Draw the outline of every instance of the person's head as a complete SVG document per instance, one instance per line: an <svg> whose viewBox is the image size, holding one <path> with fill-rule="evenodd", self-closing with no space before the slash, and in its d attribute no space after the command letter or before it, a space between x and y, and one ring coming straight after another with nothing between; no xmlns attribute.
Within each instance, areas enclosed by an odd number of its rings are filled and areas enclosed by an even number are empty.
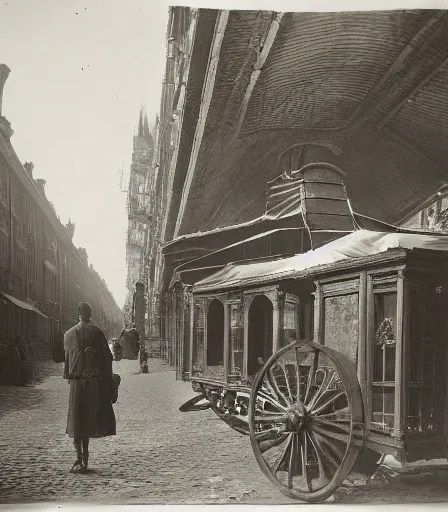
<svg viewBox="0 0 448 512"><path fill-rule="evenodd" d="M88 322L90 321L92 312L91 311L91 307L88 303L84 302L79 305L78 310L80 316L83 321Z"/></svg>

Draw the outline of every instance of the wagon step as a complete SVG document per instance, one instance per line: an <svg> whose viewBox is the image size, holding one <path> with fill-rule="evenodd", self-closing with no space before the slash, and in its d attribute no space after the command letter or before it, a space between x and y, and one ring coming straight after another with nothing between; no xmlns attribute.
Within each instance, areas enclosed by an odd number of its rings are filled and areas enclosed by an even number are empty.
<svg viewBox="0 0 448 512"><path fill-rule="evenodd" d="M210 402L201 394L196 396L189 400L179 407L179 412L190 412L201 411L209 409L211 406Z"/></svg>

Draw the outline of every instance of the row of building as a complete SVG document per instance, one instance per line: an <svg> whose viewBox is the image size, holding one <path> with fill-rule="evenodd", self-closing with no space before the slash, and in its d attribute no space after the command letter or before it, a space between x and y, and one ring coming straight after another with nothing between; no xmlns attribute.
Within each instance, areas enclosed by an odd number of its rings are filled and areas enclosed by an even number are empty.
<svg viewBox="0 0 448 512"><path fill-rule="evenodd" d="M92 306L95 323L103 329L108 337L118 336L124 325L123 314L107 287L105 282L89 263L86 249L74 247L73 240L75 225L71 221L66 225L62 224L45 192L45 180L34 177L32 162L22 164L14 150L10 140L13 133L9 122L2 114L2 99L4 86L10 71L6 65L0 64L0 322L0 334L6 342L19 333L31 344L50 346L59 331L65 331L78 321L78 303L87 300Z"/></svg>

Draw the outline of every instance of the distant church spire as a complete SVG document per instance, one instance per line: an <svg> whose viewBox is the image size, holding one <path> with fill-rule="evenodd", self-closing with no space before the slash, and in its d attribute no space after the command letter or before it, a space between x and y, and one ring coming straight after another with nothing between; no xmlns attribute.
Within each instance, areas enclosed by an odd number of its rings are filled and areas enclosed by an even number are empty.
<svg viewBox="0 0 448 512"><path fill-rule="evenodd" d="M148 120L146 113L145 113L144 117L143 134L143 135L148 141L152 139L149 129Z"/></svg>
<svg viewBox="0 0 448 512"><path fill-rule="evenodd" d="M139 118L138 135L140 137L144 136L143 135L143 106L140 110Z"/></svg>

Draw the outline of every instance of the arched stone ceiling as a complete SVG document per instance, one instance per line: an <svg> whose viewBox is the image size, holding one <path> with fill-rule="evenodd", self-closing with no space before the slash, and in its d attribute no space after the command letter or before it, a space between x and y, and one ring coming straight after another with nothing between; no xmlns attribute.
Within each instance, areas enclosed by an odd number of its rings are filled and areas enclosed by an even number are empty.
<svg viewBox="0 0 448 512"><path fill-rule="evenodd" d="M416 34L426 24L434 13L430 11L409 12L337 13L290 13L285 16L273 47L252 95L242 132L247 133L264 130L292 128L335 129L343 127L372 87L381 77Z"/></svg>
<svg viewBox="0 0 448 512"><path fill-rule="evenodd" d="M221 50L211 104L208 112L201 144L178 235L199 232L250 221L264 214L267 182L279 175L278 160L281 153L295 144L331 145L339 149L337 165L347 173L346 185L352 202L358 212L388 222L397 222L448 179L448 94L447 90L448 14L443 11L416 11L321 14L286 14L250 98L240 132L237 127L249 81L257 59L259 46L273 19L273 12L233 11L229 17ZM173 218L179 207L172 204Z"/></svg>

